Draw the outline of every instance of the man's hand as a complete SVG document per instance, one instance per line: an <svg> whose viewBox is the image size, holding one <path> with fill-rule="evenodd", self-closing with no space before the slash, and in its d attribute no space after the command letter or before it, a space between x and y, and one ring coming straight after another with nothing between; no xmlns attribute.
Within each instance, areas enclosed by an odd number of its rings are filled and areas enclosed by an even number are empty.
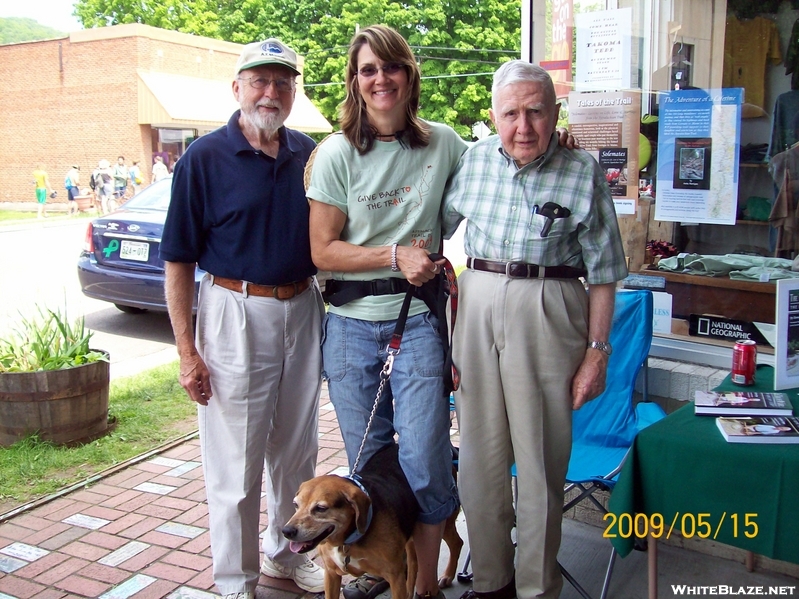
<svg viewBox="0 0 799 599"><path fill-rule="evenodd" d="M584 404L598 396L605 390L607 365L609 357L603 351L588 348L585 357L573 379L571 389L574 410L579 410Z"/></svg>
<svg viewBox="0 0 799 599"><path fill-rule="evenodd" d="M210 374L202 358L197 353L189 356L180 358L179 382L186 391L192 401L204 406L208 405L208 401L212 396L210 381Z"/></svg>
<svg viewBox="0 0 799 599"><path fill-rule="evenodd" d="M563 128L557 128L556 132L558 136L558 141L560 146L563 146L570 150L577 149L581 149L578 141L567 129Z"/></svg>
<svg viewBox="0 0 799 599"><path fill-rule="evenodd" d="M195 346L192 316L192 308L194 293L194 280L195 264L171 262L167 261L165 265L165 293L168 311L180 360L179 381L193 402L206 406L212 395L209 370L200 356Z"/></svg>

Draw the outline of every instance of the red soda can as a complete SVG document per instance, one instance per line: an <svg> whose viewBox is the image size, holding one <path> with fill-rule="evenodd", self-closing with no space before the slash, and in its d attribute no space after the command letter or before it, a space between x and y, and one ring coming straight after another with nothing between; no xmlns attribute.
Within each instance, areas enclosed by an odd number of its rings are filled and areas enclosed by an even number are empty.
<svg viewBox="0 0 799 599"><path fill-rule="evenodd" d="M731 380L734 384L747 386L755 384L756 359L757 355L756 342L752 340L742 340L736 342L733 349Z"/></svg>

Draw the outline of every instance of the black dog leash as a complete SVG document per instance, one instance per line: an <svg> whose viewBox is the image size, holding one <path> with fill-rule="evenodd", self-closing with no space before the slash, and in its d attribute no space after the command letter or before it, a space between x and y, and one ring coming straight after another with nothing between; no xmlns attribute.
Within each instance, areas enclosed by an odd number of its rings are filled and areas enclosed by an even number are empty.
<svg viewBox="0 0 799 599"><path fill-rule="evenodd" d="M417 288L411 285L406 292L400 312L397 319L391 340L386 348L388 355L380 376L380 380L375 399L365 431L350 476L357 476L358 468L364 447L385 386L391 375L395 358L399 353L411 302ZM445 260L442 269L451 303L451 326L454 327L457 310L457 282L452 264L442 255L437 253L429 255L430 260L435 262ZM448 351L445 363L445 369L449 366L448 372L450 373L452 390L457 389L459 384L459 376L451 360L451 351ZM443 305L439 313L441 319L445 318L445 310Z"/></svg>

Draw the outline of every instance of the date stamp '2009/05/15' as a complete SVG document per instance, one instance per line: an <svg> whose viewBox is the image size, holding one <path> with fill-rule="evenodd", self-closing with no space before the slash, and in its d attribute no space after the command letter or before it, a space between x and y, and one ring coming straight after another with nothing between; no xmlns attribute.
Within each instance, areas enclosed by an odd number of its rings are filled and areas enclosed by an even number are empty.
<svg viewBox="0 0 799 599"><path fill-rule="evenodd" d="M715 517L708 513L677 512L671 520L667 521L661 513L654 513L649 515L641 513L634 514L624 513L619 515L611 513L604 514L603 520L607 523L603 534L604 538L644 538L650 535L655 539L664 538L669 539L672 533L676 533L685 538L699 537L716 539L724 527L731 527L732 537L744 536L748 538L755 538L758 534L757 513L723 513Z"/></svg>

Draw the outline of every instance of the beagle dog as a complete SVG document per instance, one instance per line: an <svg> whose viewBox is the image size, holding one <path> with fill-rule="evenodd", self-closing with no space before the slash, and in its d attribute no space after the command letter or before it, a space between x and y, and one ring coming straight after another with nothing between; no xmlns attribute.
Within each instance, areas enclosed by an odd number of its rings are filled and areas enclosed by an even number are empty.
<svg viewBox="0 0 799 599"><path fill-rule="evenodd" d="M302 484L294 500L296 512L282 530L293 552L304 553L317 548L325 569L325 599L339 599L343 574L357 576L367 573L385 578L389 582L392 597L398 599L412 599L418 567L415 550L411 536L419 513L419 506L398 461L398 445L391 444L377 452L366 464L360 474L349 477L326 475L316 477ZM446 522L444 539L450 550L449 563L438 584L449 586L454 578L458 559L463 543L455 528L456 510Z"/></svg>

